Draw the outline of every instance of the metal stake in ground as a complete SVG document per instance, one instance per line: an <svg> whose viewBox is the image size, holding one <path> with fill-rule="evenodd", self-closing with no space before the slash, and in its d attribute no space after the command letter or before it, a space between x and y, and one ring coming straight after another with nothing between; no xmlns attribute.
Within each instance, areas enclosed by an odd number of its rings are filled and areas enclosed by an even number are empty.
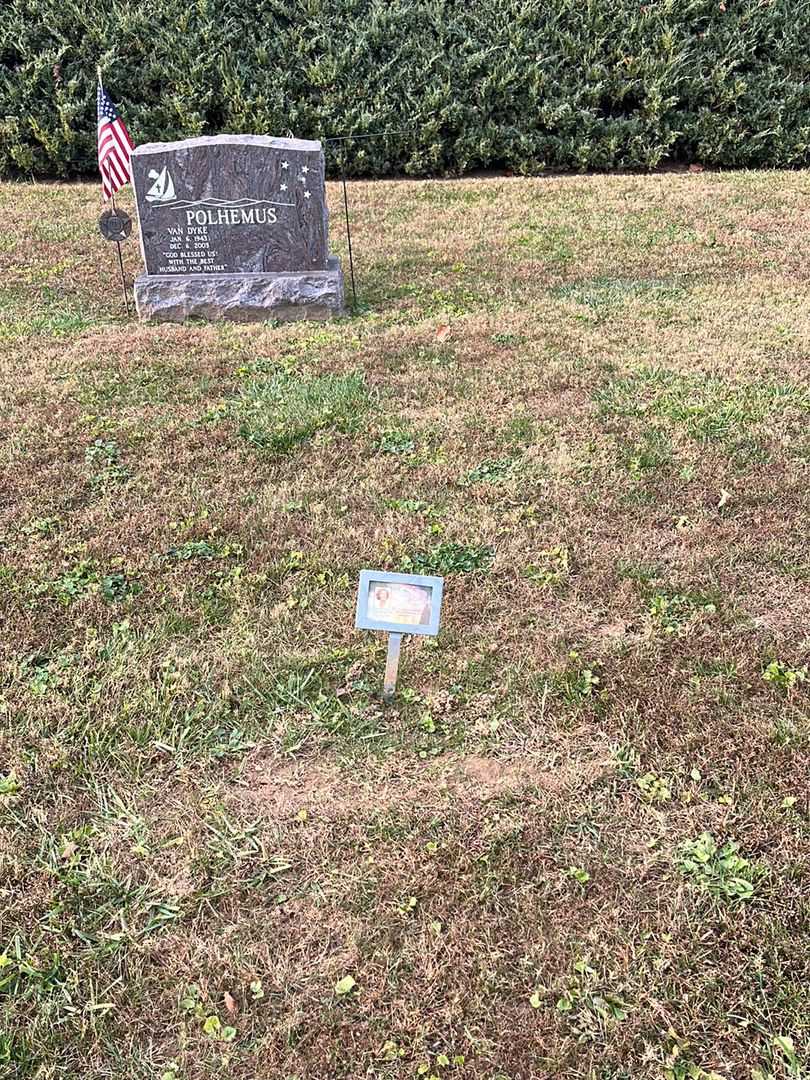
<svg viewBox="0 0 810 1080"><path fill-rule="evenodd" d="M388 637L388 647L382 699L386 704L390 704L394 697L397 681L402 633L390 633Z"/></svg>
<svg viewBox="0 0 810 1080"><path fill-rule="evenodd" d="M350 275L353 298L353 308L356 313L357 310L357 299L354 270L349 213L347 187L345 169L345 158L342 154L341 159L341 173L345 216L347 235Z"/></svg>
<svg viewBox="0 0 810 1080"><path fill-rule="evenodd" d="M358 307L353 258L345 165L345 150L342 150L340 157L341 176L348 249L349 265L353 299L353 309L356 313ZM372 139L409 133L408 129L353 135L348 135L324 139L325 143L344 143L351 140L366 139Z"/></svg>
<svg viewBox="0 0 810 1080"><path fill-rule="evenodd" d="M129 318L130 312L129 301L121 249L121 241L116 239L116 245L121 279L122 291L125 303L126 314ZM114 196L111 198L113 212L117 214Z"/></svg>

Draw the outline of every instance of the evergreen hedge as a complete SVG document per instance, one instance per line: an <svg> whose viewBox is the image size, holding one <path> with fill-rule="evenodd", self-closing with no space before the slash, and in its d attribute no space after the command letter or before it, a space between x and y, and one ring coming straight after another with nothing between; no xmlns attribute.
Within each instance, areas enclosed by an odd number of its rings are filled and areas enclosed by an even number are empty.
<svg viewBox="0 0 810 1080"><path fill-rule="evenodd" d="M796 166L808 163L810 149L810 3L802 0L178 0L0 0L0 176L66 177L95 174L95 85L97 64L137 143L223 132L288 133L310 138L405 129L407 133L343 144L350 175L447 174L491 166L530 174L545 169L653 168L668 160L727 166Z"/></svg>

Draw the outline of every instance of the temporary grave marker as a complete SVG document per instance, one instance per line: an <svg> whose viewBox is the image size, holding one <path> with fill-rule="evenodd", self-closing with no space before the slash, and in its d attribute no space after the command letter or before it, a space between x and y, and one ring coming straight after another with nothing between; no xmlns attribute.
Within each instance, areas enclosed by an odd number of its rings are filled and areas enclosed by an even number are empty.
<svg viewBox="0 0 810 1080"><path fill-rule="evenodd" d="M435 576L415 575L368 570L362 570L359 579L355 628L360 629L380 630L389 633L388 648L382 700L390 702L395 694L402 634L416 634L434 636L438 633L443 589L443 578Z"/></svg>
<svg viewBox="0 0 810 1080"><path fill-rule="evenodd" d="M140 145L133 150L131 164L145 272L135 280L136 305L141 319L179 322L192 317L238 321L307 318L324 319L345 313L343 281L339 260L328 252L324 153L318 141L235 134Z"/></svg>

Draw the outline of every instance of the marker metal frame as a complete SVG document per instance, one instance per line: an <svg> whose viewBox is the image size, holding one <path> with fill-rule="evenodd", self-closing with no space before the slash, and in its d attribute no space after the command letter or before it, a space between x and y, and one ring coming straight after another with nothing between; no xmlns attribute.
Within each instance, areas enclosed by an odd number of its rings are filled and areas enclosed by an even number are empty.
<svg viewBox="0 0 810 1080"><path fill-rule="evenodd" d="M443 578L435 576L415 575L368 570L362 570L358 587L355 628L360 629L377 630L395 634L429 635L434 636L438 633L443 589ZM429 623L423 625L380 621L370 617L368 613L369 590L372 582L413 585L431 590L431 618Z"/></svg>

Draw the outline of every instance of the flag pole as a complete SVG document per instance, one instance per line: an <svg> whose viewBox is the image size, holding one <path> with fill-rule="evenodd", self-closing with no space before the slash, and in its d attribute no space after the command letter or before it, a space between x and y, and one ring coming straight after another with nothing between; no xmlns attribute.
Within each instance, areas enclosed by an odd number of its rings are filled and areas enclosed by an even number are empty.
<svg viewBox="0 0 810 1080"><path fill-rule="evenodd" d="M122 289L127 317L130 317L130 310L128 293L123 263L121 247L121 242L117 240L116 243L121 279Z"/></svg>
<svg viewBox="0 0 810 1080"><path fill-rule="evenodd" d="M130 314L129 300L124 269L120 240L115 240L116 245L120 272L123 297L125 302L126 314L128 318ZM117 211L114 194L111 194L111 200L113 212ZM108 169L108 183L110 178Z"/></svg>
<svg viewBox="0 0 810 1080"><path fill-rule="evenodd" d="M125 303L126 317L130 316L129 298L127 289L120 240L115 240L119 266L123 298ZM103 84L101 70L101 66L97 64L97 75L99 86L103 90ZM105 163L108 185L112 190L111 175L110 177L109 165ZM111 195L112 211L117 212L114 194L114 191Z"/></svg>

